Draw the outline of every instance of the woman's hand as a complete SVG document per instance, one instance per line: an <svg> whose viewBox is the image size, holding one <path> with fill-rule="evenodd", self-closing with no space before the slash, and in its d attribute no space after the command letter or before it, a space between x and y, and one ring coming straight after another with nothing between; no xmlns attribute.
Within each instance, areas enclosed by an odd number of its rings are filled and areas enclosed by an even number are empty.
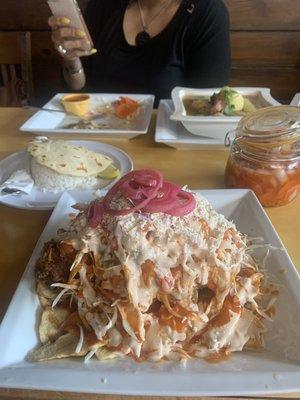
<svg viewBox="0 0 300 400"><path fill-rule="evenodd" d="M75 28L70 25L70 20L64 17L56 18L52 16L48 19L48 23L52 30L52 40L57 51L66 61L78 59L80 57L84 56L88 56L96 53L98 50L91 48L91 44L86 37L85 32Z"/></svg>

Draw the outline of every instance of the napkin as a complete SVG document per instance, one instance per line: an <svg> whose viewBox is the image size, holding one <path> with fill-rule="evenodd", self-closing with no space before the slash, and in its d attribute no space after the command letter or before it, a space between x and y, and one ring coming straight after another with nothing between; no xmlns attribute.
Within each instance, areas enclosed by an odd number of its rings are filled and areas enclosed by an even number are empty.
<svg viewBox="0 0 300 400"><path fill-rule="evenodd" d="M0 196L10 195L4 192L3 193L3 189L13 189L18 190L26 194L30 194L34 185L34 182L30 174L25 170L17 170L4 182L0 185Z"/></svg>

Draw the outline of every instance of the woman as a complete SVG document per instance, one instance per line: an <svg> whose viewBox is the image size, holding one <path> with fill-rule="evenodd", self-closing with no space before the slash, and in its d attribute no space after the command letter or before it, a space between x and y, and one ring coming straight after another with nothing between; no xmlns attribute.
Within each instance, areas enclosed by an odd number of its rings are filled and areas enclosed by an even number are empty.
<svg viewBox="0 0 300 400"><path fill-rule="evenodd" d="M202 88L223 86L228 83L230 64L229 21L227 10L222 0L102 0L89 0L85 18L96 49L92 49L83 32L74 29L68 19L51 17L49 23L53 30L52 39L55 46L63 57L63 67L65 80L73 90L79 90L83 88L87 91L98 92L133 93L151 93L156 95L156 100L169 97L173 86L185 86Z"/></svg>

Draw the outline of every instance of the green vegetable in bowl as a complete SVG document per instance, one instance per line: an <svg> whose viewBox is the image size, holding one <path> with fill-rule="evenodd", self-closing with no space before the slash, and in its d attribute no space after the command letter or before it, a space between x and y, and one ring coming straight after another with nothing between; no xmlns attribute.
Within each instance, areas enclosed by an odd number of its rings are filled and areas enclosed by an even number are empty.
<svg viewBox="0 0 300 400"><path fill-rule="evenodd" d="M244 97L239 93L233 89L229 87L225 87L217 94L217 98L224 101L225 103L224 114L227 115L232 115L237 112L242 111L244 106Z"/></svg>
<svg viewBox="0 0 300 400"><path fill-rule="evenodd" d="M248 98L244 97L244 106L242 111L245 113L248 113L256 111L258 109L255 106Z"/></svg>

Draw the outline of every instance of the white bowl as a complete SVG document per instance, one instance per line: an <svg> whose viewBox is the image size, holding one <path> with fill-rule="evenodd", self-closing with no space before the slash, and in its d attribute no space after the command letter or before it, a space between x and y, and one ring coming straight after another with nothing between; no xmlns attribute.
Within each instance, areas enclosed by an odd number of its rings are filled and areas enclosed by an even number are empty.
<svg viewBox="0 0 300 400"><path fill-rule="evenodd" d="M180 121L188 131L195 135L208 137L216 139L224 139L227 132L236 128L241 118L240 116L192 116L187 115L183 102L183 98L186 96L211 96L215 93L219 92L222 88L199 89L195 89L180 87L175 87L171 94L174 105L175 111L169 118L173 120ZM258 95L266 102L266 106L275 105L281 105L271 96L269 88L243 87L234 87L233 89L244 95Z"/></svg>

